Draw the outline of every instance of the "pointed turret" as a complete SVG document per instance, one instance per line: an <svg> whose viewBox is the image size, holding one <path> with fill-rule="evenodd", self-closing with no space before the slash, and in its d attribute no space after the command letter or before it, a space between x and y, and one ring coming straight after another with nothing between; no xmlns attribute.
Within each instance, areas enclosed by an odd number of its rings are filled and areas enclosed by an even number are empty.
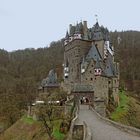
<svg viewBox="0 0 140 140"><path fill-rule="evenodd" d="M78 23L77 23L75 31L75 34L80 34L80 28Z"/></svg>
<svg viewBox="0 0 140 140"><path fill-rule="evenodd" d="M69 26L69 36L73 36L75 32L75 26L71 26L73 25L71 23Z"/></svg>
<svg viewBox="0 0 140 140"><path fill-rule="evenodd" d="M96 41L103 40L103 34L100 27L98 22L96 22L96 23L92 29L92 40Z"/></svg>
<svg viewBox="0 0 140 140"><path fill-rule="evenodd" d="M101 31L100 27L98 22L96 22L95 26L94 24L94 28L95 30L93 31L97 31L95 32L100 31Z"/></svg>
<svg viewBox="0 0 140 140"><path fill-rule="evenodd" d="M78 23L77 24L75 30L74 39L81 39L82 37L80 30L80 27Z"/></svg>
<svg viewBox="0 0 140 140"><path fill-rule="evenodd" d="M64 45L67 45L69 42L69 34L67 30L64 42Z"/></svg>
<svg viewBox="0 0 140 140"><path fill-rule="evenodd" d="M67 30L66 34L65 39L69 39L69 34Z"/></svg>
<svg viewBox="0 0 140 140"><path fill-rule="evenodd" d="M83 23L81 21L79 24L79 30L82 35L83 33Z"/></svg>

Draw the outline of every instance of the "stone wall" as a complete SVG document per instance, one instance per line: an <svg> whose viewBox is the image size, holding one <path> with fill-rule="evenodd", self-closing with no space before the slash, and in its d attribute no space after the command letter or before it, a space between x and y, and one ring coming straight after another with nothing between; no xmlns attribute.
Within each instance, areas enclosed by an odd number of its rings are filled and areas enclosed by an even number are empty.
<svg viewBox="0 0 140 140"><path fill-rule="evenodd" d="M85 72L85 74L84 72L81 76L81 83L88 84L92 84L93 85L95 81L95 77L94 72L95 63L94 60L91 60Z"/></svg>
<svg viewBox="0 0 140 140"><path fill-rule="evenodd" d="M117 105L119 104L119 80L116 76L116 78L112 78L112 92L114 100Z"/></svg>
<svg viewBox="0 0 140 140"><path fill-rule="evenodd" d="M105 117L106 115L106 108L104 100L100 99L98 99L94 101L94 108L96 111L96 113L97 111L100 115Z"/></svg>
<svg viewBox="0 0 140 140"><path fill-rule="evenodd" d="M105 100L107 105L108 101L108 91L109 93L108 88L108 78L106 77L100 76L96 76L95 85L95 90L94 95L95 93L95 98L100 98Z"/></svg>

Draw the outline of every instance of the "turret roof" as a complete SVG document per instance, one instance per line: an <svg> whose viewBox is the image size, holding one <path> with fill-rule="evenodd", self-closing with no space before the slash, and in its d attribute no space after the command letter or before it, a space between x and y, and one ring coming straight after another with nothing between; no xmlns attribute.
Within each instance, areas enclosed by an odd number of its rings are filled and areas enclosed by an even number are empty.
<svg viewBox="0 0 140 140"><path fill-rule="evenodd" d="M105 74L110 77L115 76L115 67L114 67L112 55L108 52L108 56L106 62Z"/></svg>
<svg viewBox="0 0 140 140"><path fill-rule="evenodd" d="M66 34L65 39L68 39L69 38L69 34L67 30Z"/></svg>
<svg viewBox="0 0 140 140"><path fill-rule="evenodd" d="M74 35L75 31L75 26L72 26L71 24L69 35L72 36Z"/></svg>
<svg viewBox="0 0 140 140"><path fill-rule="evenodd" d="M53 85L57 84L57 75L54 69L51 69L49 72L48 76L46 77L48 78L43 79L41 83L41 86L44 87L51 85Z"/></svg>
<svg viewBox="0 0 140 140"><path fill-rule="evenodd" d="M75 33L78 34L80 33L80 28L78 22L75 29Z"/></svg>
<svg viewBox="0 0 140 140"><path fill-rule="evenodd" d="M101 61L99 61L98 58L95 64L95 68L98 68L96 69L101 68L102 68L101 65Z"/></svg>

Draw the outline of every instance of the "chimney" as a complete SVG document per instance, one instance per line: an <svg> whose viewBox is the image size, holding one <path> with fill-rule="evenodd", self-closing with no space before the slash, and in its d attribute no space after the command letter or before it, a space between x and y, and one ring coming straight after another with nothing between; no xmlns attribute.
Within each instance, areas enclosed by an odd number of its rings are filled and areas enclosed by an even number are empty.
<svg viewBox="0 0 140 140"><path fill-rule="evenodd" d="M84 39L87 40L88 40L88 34L87 21L83 21L83 27Z"/></svg>
<svg viewBox="0 0 140 140"><path fill-rule="evenodd" d="M87 29L87 21L83 21L84 29Z"/></svg>
<svg viewBox="0 0 140 140"><path fill-rule="evenodd" d="M69 34L71 35L72 34L71 30L72 28L72 24L70 24L69 27Z"/></svg>

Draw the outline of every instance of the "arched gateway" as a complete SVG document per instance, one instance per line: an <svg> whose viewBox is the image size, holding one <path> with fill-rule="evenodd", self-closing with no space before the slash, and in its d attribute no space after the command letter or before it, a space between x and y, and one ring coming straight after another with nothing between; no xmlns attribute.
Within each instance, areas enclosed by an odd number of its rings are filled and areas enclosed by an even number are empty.
<svg viewBox="0 0 140 140"><path fill-rule="evenodd" d="M74 98L77 105L81 104L85 104L94 106L94 89L93 85L79 84L75 84L73 87L71 93L72 91L72 95L74 95Z"/></svg>

